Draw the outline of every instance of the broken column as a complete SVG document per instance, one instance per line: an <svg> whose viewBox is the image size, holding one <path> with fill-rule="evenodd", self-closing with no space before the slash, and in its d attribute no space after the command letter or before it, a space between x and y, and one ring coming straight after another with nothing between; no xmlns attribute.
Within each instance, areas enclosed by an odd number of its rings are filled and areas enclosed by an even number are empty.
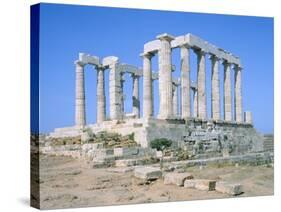
<svg viewBox="0 0 281 212"><path fill-rule="evenodd" d="M159 96L160 100L159 111L159 116L157 116L161 119L167 119L172 117L173 115L172 91L172 67L171 46L171 42L174 38L174 37L166 33L158 36L156 38L160 40L159 59Z"/></svg>
<svg viewBox="0 0 281 212"><path fill-rule="evenodd" d="M151 64L151 60L152 54L148 53L146 53L141 55L143 58L143 116L146 118L152 117L153 115L153 108L152 89L152 77Z"/></svg>
<svg viewBox="0 0 281 212"><path fill-rule="evenodd" d="M231 64L227 61L226 60L223 62L224 68L224 120L229 121L233 120L232 119L232 105L231 88Z"/></svg>
<svg viewBox="0 0 281 212"><path fill-rule="evenodd" d="M220 118L220 89L219 70L219 59L217 56L213 55L212 54L210 58L211 60L212 71L211 78L211 85L212 89L211 94L211 100L212 104L211 111L212 119L217 120L221 119Z"/></svg>
<svg viewBox="0 0 281 212"><path fill-rule="evenodd" d="M205 54L206 54L204 50L200 49L201 50L196 50L195 52L197 55L197 63L198 61L197 68L197 89L198 95L197 97L198 117L202 119L206 119L207 117L206 95L206 79L205 60Z"/></svg>
<svg viewBox="0 0 281 212"><path fill-rule="evenodd" d="M86 122L85 105L85 94L84 75L84 67L85 63L83 63L80 61L75 61L76 69L76 84L75 111L75 122L76 126L81 127L85 126Z"/></svg>
<svg viewBox="0 0 281 212"><path fill-rule="evenodd" d="M234 66L235 74L235 91L234 89L235 94L234 99L235 109L234 113L235 119L235 121L240 122L242 122L242 96L241 79L241 74L242 68L237 65Z"/></svg>
<svg viewBox="0 0 281 212"><path fill-rule="evenodd" d="M133 112L136 116L136 118L139 118L140 116L140 108L139 91L139 76L135 74L132 75L133 83L133 94L132 98L133 106Z"/></svg>
<svg viewBox="0 0 281 212"><path fill-rule="evenodd" d="M97 123L100 123L104 121L105 119L105 96L104 73L104 69L102 66L98 66L96 67L97 73Z"/></svg>
<svg viewBox="0 0 281 212"><path fill-rule="evenodd" d="M181 116L183 119L187 118L191 116L190 93L190 48L188 45L184 45L180 47L181 61Z"/></svg>

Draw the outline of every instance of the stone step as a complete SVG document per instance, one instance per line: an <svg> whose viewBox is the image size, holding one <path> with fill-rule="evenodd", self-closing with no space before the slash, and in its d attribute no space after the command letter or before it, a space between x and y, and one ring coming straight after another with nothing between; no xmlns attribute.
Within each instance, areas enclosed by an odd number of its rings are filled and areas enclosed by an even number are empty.
<svg viewBox="0 0 281 212"><path fill-rule="evenodd" d="M184 185L184 181L188 179L193 179L193 176L189 173L177 173L171 172L173 173L169 173L165 174L164 179L164 184L166 185L171 184L179 186L183 186Z"/></svg>

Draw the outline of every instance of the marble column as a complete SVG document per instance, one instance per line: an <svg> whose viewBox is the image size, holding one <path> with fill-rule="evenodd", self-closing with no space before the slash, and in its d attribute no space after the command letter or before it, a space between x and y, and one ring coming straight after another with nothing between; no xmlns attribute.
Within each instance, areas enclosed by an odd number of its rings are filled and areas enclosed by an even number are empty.
<svg viewBox="0 0 281 212"><path fill-rule="evenodd" d="M84 66L85 64L80 61L76 61L75 63L76 67L76 84L75 111L75 122L76 126L82 127L85 126L86 122L85 102L85 98L84 71Z"/></svg>
<svg viewBox="0 0 281 212"><path fill-rule="evenodd" d="M212 104L211 107L211 111L212 119L217 120L221 119L220 118L220 89L219 70L219 59L217 56L213 55L212 54L210 58L211 60L212 71L211 74L211 89L212 87L211 94L211 100Z"/></svg>
<svg viewBox="0 0 281 212"><path fill-rule="evenodd" d="M174 117L177 117L178 115L178 86L177 84L173 84L173 113Z"/></svg>
<svg viewBox="0 0 281 212"><path fill-rule="evenodd" d="M231 82L231 64L226 61L223 62L224 68L224 120L228 121L232 121L232 107Z"/></svg>
<svg viewBox="0 0 281 212"><path fill-rule="evenodd" d="M121 118L121 103L122 99L121 94L121 76L120 71L117 67L117 62L115 62L110 65L109 66L110 70L109 75L109 92L110 112L110 119L113 120L117 120Z"/></svg>
<svg viewBox="0 0 281 212"><path fill-rule="evenodd" d="M136 118L139 118L140 116L140 108L139 91L139 76L138 76L134 74L132 75L133 83L133 93L132 97L133 107L133 112L136 116Z"/></svg>
<svg viewBox="0 0 281 212"><path fill-rule="evenodd" d="M123 118L125 114L124 101L125 103L125 96L124 89L125 77L122 72L121 74L120 72L121 82L120 96L121 98L121 110L120 108L121 114L121 118Z"/></svg>
<svg viewBox="0 0 281 212"><path fill-rule="evenodd" d="M98 67L96 67L97 73L97 123L101 123L101 122L105 121L106 112L105 110L106 106L105 97L105 92L104 75L104 68L100 66Z"/></svg>
<svg viewBox="0 0 281 212"><path fill-rule="evenodd" d="M190 48L188 45L184 45L180 47L181 63L181 117L184 119L190 117L191 117L191 113L190 96Z"/></svg>
<svg viewBox="0 0 281 212"><path fill-rule="evenodd" d="M151 62L152 54L148 53L144 54L141 54L141 55L143 59L143 114L144 118L148 118L153 116L153 105L152 92L153 88L152 77Z"/></svg>
<svg viewBox="0 0 281 212"><path fill-rule="evenodd" d="M198 116L198 106L197 99L198 101L197 89L193 89L193 117L197 118Z"/></svg>
<svg viewBox="0 0 281 212"><path fill-rule="evenodd" d="M202 49L200 50L196 50L195 52L197 55L198 64L197 65L197 90L198 94L197 98L198 108L198 117L202 119L206 119L207 117L206 95L206 78L205 59L205 54L206 54Z"/></svg>
<svg viewBox="0 0 281 212"><path fill-rule="evenodd" d="M171 41L175 38L165 33L165 34L160 35L156 38L160 40L159 59L159 99L160 97L159 113L158 118L163 119L167 119L172 117L173 116L173 112L172 91L172 67L171 46Z"/></svg>
<svg viewBox="0 0 281 212"><path fill-rule="evenodd" d="M234 113L235 119L235 121L240 122L242 122L242 110L243 112L242 105L242 96L241 79L241 74L242 68L237 65L234 66L235 74L235 91L234 89L235 94L234 99L235 109Z"/></svg>

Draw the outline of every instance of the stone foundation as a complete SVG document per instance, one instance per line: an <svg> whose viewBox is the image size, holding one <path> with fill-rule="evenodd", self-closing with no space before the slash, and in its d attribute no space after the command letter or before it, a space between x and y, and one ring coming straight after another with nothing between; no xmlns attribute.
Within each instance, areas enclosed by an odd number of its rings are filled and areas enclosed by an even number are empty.
<svg viewBox="0 0 281 212"><path fill-rule="evenodd" d="M247 123L243 123L220 121L210 121L199 119L177 119L163 120L151 118L147 119L141 118L139 119L128 119L117 121L105 121L99 124L87 125L84 129L90 129L93 133L97 133L103 131L118 133L122 135L127 135L133 133L135 141L142 147L149 147L149 143L156 138L166 138L173 141L173 146L184 148L191 151L191 154L197 155L198 154L218 155L219 154L227 156L228 155L235 155L250 152L258 152L263 151L263 136L258 133L254 128L252 124ZM50 137L61 137L78 136L83 134L83 129L78 127L69 127L65 128L57 128L54 132L50 134Z"/></svg>

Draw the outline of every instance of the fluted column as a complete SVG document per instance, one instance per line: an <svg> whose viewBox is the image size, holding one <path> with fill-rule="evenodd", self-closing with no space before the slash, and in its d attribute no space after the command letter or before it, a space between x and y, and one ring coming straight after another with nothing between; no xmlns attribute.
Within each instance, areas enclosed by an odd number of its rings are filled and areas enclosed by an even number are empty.
<svg viewBox="0 0 281 212"><path fill-rule="evenodd" d="M213 54L210 58L212 63L211 66L212 66L211 83L212 90L211 92L211 96L212 108L211 106L212 112L212 119L217 120L221 119L220 118L220 89L219 70L219 58L214 55Z"/></svg>
<svg viewBox="0 0 281 212"><path fill-rule="evenodd" d="M110 119L113 120L120 119L121 117L121 100L122 102L121 93L121 76L120 72L117 68L117 63L113 63L108 67L110 68L109 79L109 90L110 114Z"/></svg>
<svg viewBox="0 0 281 212"><path fill-rule="evenodd" d="M173 85L173 115L176 117L178 114L178 85L174 84Z"/></svg>
<svg viewBox="0 0 281 212"><path fill-rule="evenodd" d="M188 45L185 45L180 47L181 63L181 116L182 118L186 118L191 117L191 113L190 96L190 49Z"/></svg>
<svg viewBox="0 0 281 212"><path fill-rule="evenodd" d="M204 119L208 118L207 117L206 95L206 78L205 59L205 52L202 50L196 50L197 58L198 62L197 67L197 89L198 95L197 99L198 107L198 117Z"/></svg>
<svg viewBox="0 0 281 212"><path fill-rule="evenodd" d="M124 88L125 76L121 73L120 72L121 84L120 94L121 102L121 110L120 108L121 114L119 115L123 118L125 114L125 110L124 105L125 99Z"/></svg>
<svg viewBox="0 0 281 212"><path fill-rule="evenodd" d="M75 122L76 126L82 127L85 126L86 122L85 102L85 94L84 75L84 66L85 64L79 61L75 61L76 69L76 84L75 111Z"/></svg>
<svg viewBox="0 0 281 212"><path fill-rule="evenodd" d="M151 60L152 54L148 53L144 54L141 54L141 55L143 59L143 116L146 118L152 117L153 113L153 108L152 89L152 79Z"/></svg>
<svg viewBox="0 0 281 212"><path fill-rule="evenodd" d="M198 116L198 106L197 99L198 101L197 89L193 89L193 117L197 118Z"/></svg>
<svg viewBox="0 0 281 212"><path fill-rule="evenodd" d="M237 65L234 66L235 72L235 95L234 97L235 109L234 113L235 117L235 121L240 122L242 122L242 110L243 112L242 105L242 91L241 78L241 74L242 68Z"/></svg>
<svg viewBox="0 0 281 212"><path fill-rule="evenodd" d="M105 119L106 114L105 107L106 109L105 94L104 76L104 68L100 66L95 68L97 69L97 112L97 123L100 123L104 121Z"/></svg>
<svg viewBox="0 0 281 212"><path fill-rule="evenodd" d="M156 37L160 40L159 61L159 99L160 97L159 113L158 117L161 119L165 119L170 118L173 116L173 112L172 93L172 65L171 48L171 44L170 42L175 38L167 34L163 34Z"/></svg>
<svg viewBox="0 0 281 212"><path fill-rule="evenodd" d="M134 74L132 75L133 81L133 94L132 98L133 106L133 112L136 116L136 118L139 118L140 116L140 108L139 91L139 76L138 76Z"/></svg>
<svg viewBox="0 0 281 212"><path fill-rule="evenodd" d="M231 85L231 64L226 61L223 62L224 68L224 120L229 121L233 120L232 119L232 108Z"/></svg>

